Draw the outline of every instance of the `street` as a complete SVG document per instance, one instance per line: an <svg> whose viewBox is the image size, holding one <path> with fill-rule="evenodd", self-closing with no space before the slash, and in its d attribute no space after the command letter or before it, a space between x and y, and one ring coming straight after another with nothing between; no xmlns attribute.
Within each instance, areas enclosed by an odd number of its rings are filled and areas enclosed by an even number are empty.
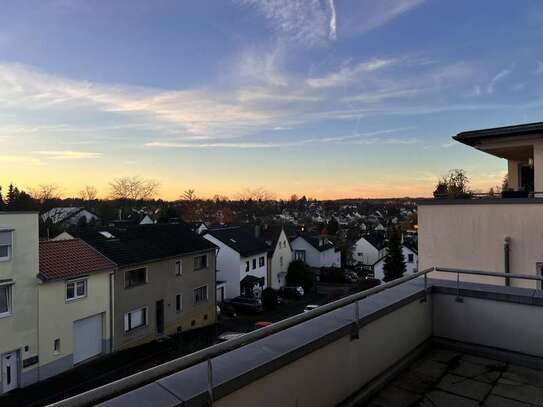
<svg viewBox="0 0 543 407"><path fill-rule="evenodd" d="M150 343L130 349L103 356L61 374L0 397L0 406L43 406L97 387L191 353L214 344L218 335L224 332L239 332L246 333L256 329L255 323L259 321L275 322L303 312L306 305L311 304L321 305L336 299L337 291L322 290L319 286L319 293L311 292L299 300L281 303L274 310L267 310L257 314L239 314L235 317L223 315L215 326L205 330L185 332L181 337L177 335L163 341Z"/></svg>

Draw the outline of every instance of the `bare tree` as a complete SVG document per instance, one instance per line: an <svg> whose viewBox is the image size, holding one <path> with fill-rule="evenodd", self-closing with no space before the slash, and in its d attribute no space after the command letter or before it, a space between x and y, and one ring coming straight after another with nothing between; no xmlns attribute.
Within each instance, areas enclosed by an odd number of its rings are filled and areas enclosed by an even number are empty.
<svg viewBox="0 0 543 407"><path fill-rule="evenodd" d="M198 199L196 196L195 191L194 189L187 189L189 190L185 190L180 198L186 201L194 201Z"/></svg>
<svg viewBox="0 0 543 407"><path fill-rule="evenodd" d="M135 200L142 200L149 199L156 195L160 186L157 181L150 179L142 179L136 175L132 177L122 177L114 179L110 184L112 198L116 199Z"/></svg>
<svg viewBox="0 0 543 407"><path fill-rule="evenodd" d="M213 201L218 202L224 202L229 201L229 197L224 195L216 194L213 197Z"/></svg>
<svg viewBox="0 0 543 407"><path fill-rule="evenodd" d="M236 195L239 200L244 201L252 200L255 201L270 201L276 199L276 195L272 192L266 190L262 187L257 187L253 189L247 188L241 192Z"/></svg>
<svg viewBox="0 0 543 407"><path fill-rule="evenodd" d="M40 184L39 186L34 188L30 188L29 191L30 195L41 203L55 199L60 199L60 188L55 184Z"/></svg>
<svg viewBox="0 0 543 407"><path fill-rule="evenodd" d="M80 198L84 201L92 201L97 199L97 190L94 186L88 185L82 189L79 193Z"/></svg>
<svg viewBox="0 0 543 407"><path fill-rule="evenodd" d="M291 195L290 200L290 202L294 203L298 201L298 196L296 194L292 194L294 195Z"/></svg>

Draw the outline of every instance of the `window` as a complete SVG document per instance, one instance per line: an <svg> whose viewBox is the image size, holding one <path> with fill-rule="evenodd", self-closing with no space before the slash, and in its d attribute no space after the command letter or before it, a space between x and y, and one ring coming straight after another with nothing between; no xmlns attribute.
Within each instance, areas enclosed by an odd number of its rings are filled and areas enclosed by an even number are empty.
<svg viewBox="0 0 543 407"><path fill-rule="evenodd" d="M54 340L53 346L54 354L59 354L60 352L60 338L58 338Z"/></svg>
<svg viewBox="0 0 543 407"><path fill-rule="evenodd" d="M265 259L264 256L260 256L262 257L259 257L259 267L263 267L265 263Z"/></svg>
<svg viewBox="0 0 543 407"><path fill-rule="evenodd" d="M255 257L252 261L252 268L253 270L256 269L256 263L257 265L256 260L256 259Z"/></svg>
<svg viewBox="0 0 543 407"><path fill-rule="evenodd" d="M182 311L182 296L181 294L177 294L176 297L176 310L178 313Z"/></svg>
<svg viewBox="0 0 543 407"><path fill-rule="evenodd" d="M176 276L181 276L182 274L182 262L181 260L177 260L175 264L175 272Z"/></svg>
<svg viewBox="0 0 543 407"><path fill-rule="evenodd" d="M246 261L246 267L245 271L248 272L249 272L250 268L250 262L248 261Z"/></svg>
<svg viewBox="0 0 543 407"><path fill-rule="evenodd" d="M306 254L305 250L296 250L295 253L295 260L299 260L305 262Z"/></svg>
<svg viewBox="0 0 543 407"><path fill-rule="evenodd" d="M125 288L129 288L141 285L146 284L147 280L147 268L142 268L138 269L125 271Z"/></svg>
<svg viewBox="0 0 543 407"><path fill-rule="evenodd" d="M0 230L0 261L6 261L10 260L11 256L12 238L12 231Z"/></svg>
<svg viewBox="0 0 543 407"><path fill-rule="evenodd" d="M414 261L414 256L411 252L409 255L408 253L408 263L413 263Z"/></svg>
<svg viewBox="0 0 543 407"><path fill-rule="evenodd" d="M280 267L283 268L283 256L280 256Z"/></svg>
<svg viewBox="0 0 543 407"><path fill-rule="evenodd" d="M194 289L194 303L197 304L204 302L207 302L208 298L208 287L207 285Z"/></svg>
<svg viewBox="0 0 543 407"><path fill-rule="evenodd" d="M10 315L12 312L12 285L2 285L0 288L0 317Z"/></svg>
<svg viewBox="0 0 543 407"><path fill-rule="evenodd" d="M124 324L125 332L128 332L137 328L147 325L147 306L142 308L138 309L125 313L124 320Z"/></svg>
<svg viewBox="0 0 543 407"><path fill-rule="evenodd" d="M87 296L87 279L80 279L78 280L66 281L66 300L69 301L79 299Z"/></svg>
<svg viewBox="0 0 543 407"><path fill-rule="evenodd" d="M194 270L199 270L207 268L207 255L201 255L199 256L195 256L194 259Z"/></svg>

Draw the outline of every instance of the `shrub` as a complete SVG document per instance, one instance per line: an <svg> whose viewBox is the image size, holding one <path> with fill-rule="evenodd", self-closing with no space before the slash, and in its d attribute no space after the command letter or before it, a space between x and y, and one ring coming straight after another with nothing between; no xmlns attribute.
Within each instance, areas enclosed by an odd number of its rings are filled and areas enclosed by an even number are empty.
<svg viewBox="0 0 543 407"><path fill-rule="evenodd" d="M278 301L278 297L276 291L269 287L265 289L264 289L262 293L262 300L263 306L267 309L274 309L277 305Z"/></svg>
<svg viewBox="0 0 543 407"><path fill-rule="evenodd" d="M293 260L289 265L286 277L286 282L288 286L302 286L306 291L310 289L313 285L313 276L311 270L307 264L300 260Z"/></svg>

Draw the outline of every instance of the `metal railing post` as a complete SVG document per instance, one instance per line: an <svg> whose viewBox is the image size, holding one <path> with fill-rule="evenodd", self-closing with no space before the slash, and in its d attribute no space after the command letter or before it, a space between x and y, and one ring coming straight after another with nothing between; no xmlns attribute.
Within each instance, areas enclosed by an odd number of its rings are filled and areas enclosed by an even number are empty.
<svg viewBox="0 0 543 407"><path fill-rule="evenodd" d="M428 291L427 280L427 274L424 274L424 296L421 300L420 302L423 303L427 302L427 295Z"/></svg>
<svg viewBox="0 0 543 407"><path fill-rule="evenodd" d="M211 358L208 358L207 361L208 382L208 406L212 407L214 402L213 389L213 378L212 365Z"/></svg>
<svg viewBox="0 0 543 407"><path fill-rule="evenodd" d="M351 335L351 340L359 339L360 322L360 318L359 301L354 302L355 308L354 318Z"/></svg>
<svg viewBox="0 0 543 407"><path fill-rule="evenodd" d="M460 295L460 284L459 286L460 280L460 274L461 273L457 272L456 290L456 302L462 303L463 302L464 302L462 297Z"/></svg>

